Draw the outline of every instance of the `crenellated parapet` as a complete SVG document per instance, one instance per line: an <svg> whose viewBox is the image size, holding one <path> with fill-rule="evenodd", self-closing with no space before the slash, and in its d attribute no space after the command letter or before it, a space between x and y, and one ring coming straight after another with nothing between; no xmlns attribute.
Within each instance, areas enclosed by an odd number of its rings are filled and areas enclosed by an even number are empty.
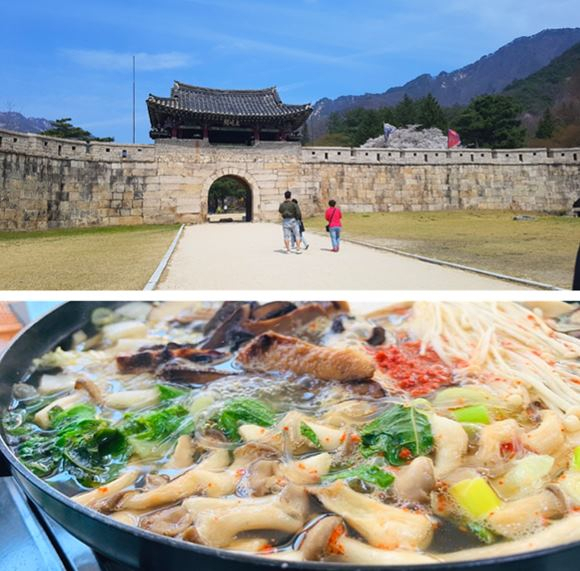
<svg viewBox="0 0 580 571"><path fill-rule="evenodd" d="M254 145L212 144L203 140L162 139L152 145L129 145L116 143L84 142L0 130L0 230L40 230L44 228L165 223L199 223L207 220L209 187L220 177L229 176L244 180L252 194L252 220L278 220L278 204L284 192L289 189L299 201L305 216L321 213L330 198L337 200L345 212L429 211L463 209L538 211L566 214L580 197L580 149L512 149L508 150L466 149L442 150L303 147L298 142L260 141Z"/></svg>

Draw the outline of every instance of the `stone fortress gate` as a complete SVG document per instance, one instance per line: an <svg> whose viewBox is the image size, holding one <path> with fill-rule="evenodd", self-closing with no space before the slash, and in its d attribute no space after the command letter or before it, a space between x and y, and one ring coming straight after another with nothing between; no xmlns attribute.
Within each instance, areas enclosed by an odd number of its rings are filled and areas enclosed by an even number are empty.
<svg viewBox="0 0 580 571"><path fill-rule="evenodd" d="M313 109L308 105L287 105L282 103L275 89L228 91L195 87L176 82L169 98L150 96L147 102L155 145L135 145L74 141L0 130L0 230L39 230L47 228L141 224L206 222L209 215L209 192L213 184L224 177L236 179L247 192L247 221L278 220L278 204L287 189L298 199L305 216L322 212L330 198L336 199L345 212L428 211L458 209L510 209L522 211L568 212L580 196L580 149L521 149L499 150L477 149L431 150L301 147L299 130Z"/></svg>

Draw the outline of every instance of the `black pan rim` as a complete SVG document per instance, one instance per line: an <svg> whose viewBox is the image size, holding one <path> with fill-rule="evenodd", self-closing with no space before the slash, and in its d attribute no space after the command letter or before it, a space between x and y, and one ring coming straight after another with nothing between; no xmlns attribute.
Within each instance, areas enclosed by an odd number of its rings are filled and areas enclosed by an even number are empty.
<svg viewBox="0 0 580 571"><path fill-rule="evenodd" d="M147 530L119 522L76 502L37 476L21 463L0 433L0 451L10 464L11 468L15 470L31 484L39 490L65 506L105 525L111 526L124 533L129 533L138 538L162 544L168 547L206 556L212 556L224 560L245 562L257 566L289 569L330 570L338 567L346 569L391 569L395 571L432 569L437 570L473 569L485 566L527 561L580 548L580 540L551 547L504 556L469 560L428 564L395 565L391 566L379 565L366 565L331 562L316 562L283 560L195 544L153 533ZM60 304L23 329L12 341L0 358L1 364L17 341L28 334L31 329L48 316L69 304L82 304L82 301L69 301ZM74 530L67 530L71 532L74 536Z"/></svg>

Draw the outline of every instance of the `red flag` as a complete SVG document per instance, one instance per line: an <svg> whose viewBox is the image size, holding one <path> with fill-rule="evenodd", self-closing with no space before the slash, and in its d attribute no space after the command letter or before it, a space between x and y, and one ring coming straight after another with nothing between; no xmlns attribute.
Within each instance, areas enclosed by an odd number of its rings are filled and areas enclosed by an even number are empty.
<svg viewBox="0 0 580 571"><path fill-rule="evenodd" d="M448 133L448 148L451 149L457 147L461 144L461 140L459 134L455 131L449 128Z"/></svg>

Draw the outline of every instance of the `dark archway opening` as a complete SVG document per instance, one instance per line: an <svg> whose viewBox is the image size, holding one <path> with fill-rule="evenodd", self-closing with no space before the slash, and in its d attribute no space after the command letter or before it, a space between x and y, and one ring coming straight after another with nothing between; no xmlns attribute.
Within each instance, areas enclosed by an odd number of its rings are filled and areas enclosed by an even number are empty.
<svg viewBox="0 0 580 571"><path fill-rule="evenodd" d="M252 222L252 192L250 187L246 181L238 177L231 175L226 175L214 181L209 190L208 197L208 222L230 222L237 221Z"/></svg>

